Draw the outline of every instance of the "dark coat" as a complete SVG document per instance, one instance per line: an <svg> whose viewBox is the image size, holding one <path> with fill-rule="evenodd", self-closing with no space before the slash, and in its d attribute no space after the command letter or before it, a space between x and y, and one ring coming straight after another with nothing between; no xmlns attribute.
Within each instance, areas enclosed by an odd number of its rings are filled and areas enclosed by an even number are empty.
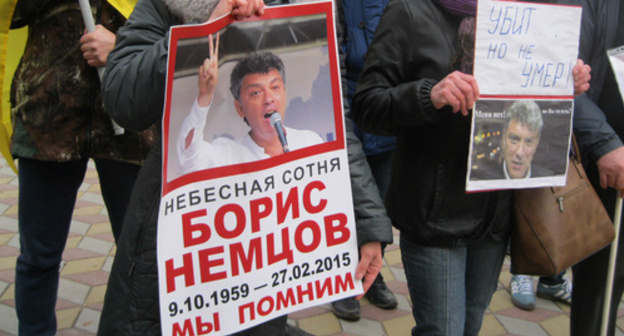
<svg viewBox="0 0 624 336"><path fill-rule="evenodd" d="M130 202L111 272L98 332L99 335L160 335L160 328L157 265L156 258L156 231L161 193L162 163L161 142L158 138L138 177ZM161 0L139 1L127 23L119 32L117 45L110 55L103 84L104 100L111 109L113 118L121 125L131 129L140 130L161 121L164 104L169 32L170 26L183 23L181 18L175 16ZM387 243L393 242L390 222L385 212L374 181L358 140L351 131L352 124L347 123L347 143L355 209L358 244L376 241Z"/></svg>
<svg viewBox="0 0 624 336"><path fill-rule="evenodd" d="M152 131L138 133L129 131L119 136L114 135L111 121L102 104L99 79L96 69L88 65L82 54L79 41L84 32L84 26L78 0L43 0L31 1L21 0L17 4L12 23L13 28L29 25L29 32L24 54L15 73L11 89L11 116L13 131L11 142L11 152L14 156L47 161L63 162L91 157L118 160L135 163L142 163L154 141ZM106 1L91 1L97 17L95 21L114 33L125 22L125 18Z"/></svg>
<svg viewBox="0 0 624 336"><path fill-rule="evenodd" d="M623 5L621 1L602 1L584 0L583 5L583 22L579 50L579 57L592 67L590 87L586 93L575 98L575 109L573 118L573 127L582 155L593 163L604 155L615 149L623 146L622 139L624 139L624 114L622 110L621 97L614 97L611 102L620 104L620 109L612 107L608 108L599 106L599 101L604 89L605 80L612 70L605 50L616 47L615 42L615 36L617 28L617 15L611 15L607 13L618 13L619 7ZM578 4L579 0L565 0L562 2Z"/></svg>
<svg viewBox="0 0 624 336"><path fill-rule="evenodd" d="M461 19L448 13L432 1L391 0L382 17L367 55L366 61L353 102L353 118L364 131L382 135L397 135L397 139L390 185L386 197L386 208L395 226L410 239L423 245L443 247L466 246L490 233L501 238L509 231L510 191L465 193L465 184L470 133L470 119L459 114L452 114L448 106L438 111L433 106L430 96L432 87L452 71L450 63L455 51L458 27Z"/></svg>
<svg viewBox="0 0 624 336"><path fill-rule="evenodd" d="M346 57L347 97L350 103L356 88L356 85L364 65L365 56L369 46L372 42L377 27L381 16L389 0L340 0L344 10L344 19L342 22L345 33L345 37L341 46ZM362 142L364 153L367 155L374 155L384 153L393 150L396 139L392 137L374 135L362 132L356 125L355 132Z"/></svg>

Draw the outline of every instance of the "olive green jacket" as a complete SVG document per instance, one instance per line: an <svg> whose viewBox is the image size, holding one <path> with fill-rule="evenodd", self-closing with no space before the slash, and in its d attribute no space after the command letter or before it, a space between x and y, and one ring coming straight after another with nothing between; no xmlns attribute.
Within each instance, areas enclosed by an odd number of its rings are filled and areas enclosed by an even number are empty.
<svg viewBox="0 0 624 336"><path fill-rule="evenodd" d="M58 162L77 160L91 157L124 161L141 164L154 141L153 131L137 132L127 131L122 135L115 136L111 121L102 104L99 79L96 69L88 65L82 54L79 41L84 32L84 23L77 0L19 0L12 21L12 28L28 25L29 31L25 51L14 76L11 88L11 119L14 132L11 141L11 152L16 157ZM91 1L92 9L98 23L114 33L125 22L125 18L106 1Z"/></svg>

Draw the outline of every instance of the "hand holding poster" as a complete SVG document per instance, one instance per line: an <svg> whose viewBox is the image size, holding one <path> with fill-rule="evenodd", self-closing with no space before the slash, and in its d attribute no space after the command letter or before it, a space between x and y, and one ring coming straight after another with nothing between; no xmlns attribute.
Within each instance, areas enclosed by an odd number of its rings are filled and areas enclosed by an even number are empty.
<svg viewBox="0 0 624 336"><path fill-rule="evenodd" d="M577 60L581 12L580 7L491 0L478 2L474 70L474 75L480 87L481 97L475 104L473 111L471 141L466 189L470 191L564 185L567 166L572 123L574 80L571 72Z"/></svg>
<svg viewBox="0 0 624 336"><path fill-rule="evenodd" d="M170 50L163 130L163 192L158 228L158 258L162 333L172 335L231 334L287 313L361 293L362 285L354 276L358 255L344 129L332 2L267 8L263 17L234 22L230 16L202 25L174 27L170 33Z"/></svg>

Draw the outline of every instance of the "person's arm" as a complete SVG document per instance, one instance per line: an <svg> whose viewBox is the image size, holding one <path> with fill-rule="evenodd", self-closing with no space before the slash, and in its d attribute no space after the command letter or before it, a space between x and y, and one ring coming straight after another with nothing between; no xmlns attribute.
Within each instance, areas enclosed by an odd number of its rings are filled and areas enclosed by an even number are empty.
<svg viewBox="0 0 624 336"><path fill-rule="evenodd" d="M601 157L623 145L621 140L607 121L605 114L600 108L586 93L575 98L575 111L573 119L573 127L582 155L591 161L598 161Z"/></svg>
<svg viewBox="0 0 624 336"><path fill-rule="evenodd" d="M155 0L138 1L125 26L121 27L117 34L117 43L114 49L108 54L107 67L102 82L103 100L108 112L117 123L124 128L139 131L159 122L162 115L165 95L166 68L168 49L168 34L169 28L176 20L161 1Z"/></svg>
<svg viewBox="0 0 624 336"><path fill-rule="evenodd" d="M360 258L356 271L355 278L363 280L364 293L369 289L383 266L382 251L382 243L389 244L393 241L391 221L387 215L378 188L366 159L360 140L353 131L353 121L345 116L347 144L351 185ZM361 300L363 294L355 298Z"/></svg>
<svg viewBox="0 0 624 336"><path fill-rule="evenodd" d="M612 187L618 190L624 198L624 145L621 139L607 121L606 115L595 101L599 98L607 71L611 71L608 64L605 41L607 32L605 14L600 14L608 11L608 2L583 1L583 14L579 52L579 57L585 61L595 71L590 81L589 91L576 97L575 101L573 121L573 129L583 157L596 164L599 170L601 186L603 188Z"/></svg>
<svg viewBox="0 0 624 336"><path fill-rule="evenodd" d="M473 76L454 72L445 78L429 78L422 74L429 73L433 74L440 73L440 64L431 64L431 70L423 71L423 67L427 67L419 57L431 58L432 48L445 48L446 34L452 34L447 26L436 26L439 22L415 22L406 1L395 1L389 3L378 25L373 42L368 51L365 65L353 100L354 120L363 131L379 135L397 135L406 129L436 123L452 113L460 111L464 114L478 96L478 88Z"/></svg>
<svg viewBox="0 0 624 336"><path fill-rule="evenodd" d="M181 23L179 18L175 18L169 11L162 1L154 0L146 0L138 2L125 26L120 29L117 34L117 44L108 57L107 68L102 84L104 102L112 118L122 127L133 130L143 130L155 123L160 121L164 103L168 48L168 33L171 25ZM217 6L211 14L211 19L230 13L238 17L245 17L261 13L263 6L262 0L221 0Z"/></svg>
<svg viewBox="0 0 624 336"><path fill-rule="evenodd" d="M601 188L613 187L619 191L624 198L624 145L621 139L607 122L605 114L595 102L594 103L586 93L575 98L575 111L573 119L573 128L581 151L591 162L595 162L598 167L600 175Z"/></svg>
<svg viewBox="0 0 624 336"><path fill-rule="evenodd" d="M599 169L600 177L600 184L602 188L612 187L619 191L620 197L624 198L624 147L619 147L604 155L596 162Z"/></svg>
<svg viewBox="0 0 624 336"><path fill-rule="evenodd" d="M220 35L218 32L216 38L216 43L214 42L212 33L209 36L209 58L204 59L203 63L198 70L198 97L197 102L200 107L206 107L210 105L218 82L218 54Z"/></svg>
<svg viewBox="0 0 624 336"><path fill-rule="evenodd" d="M208 164L205 159L211 156L209 143L205 142L203 137L206 121L210 106L203 107L198 105L197 101L195 101L189 113L182 122L178 137L177 146L178 161L180 174L185 174L207 168Z"/></svg>

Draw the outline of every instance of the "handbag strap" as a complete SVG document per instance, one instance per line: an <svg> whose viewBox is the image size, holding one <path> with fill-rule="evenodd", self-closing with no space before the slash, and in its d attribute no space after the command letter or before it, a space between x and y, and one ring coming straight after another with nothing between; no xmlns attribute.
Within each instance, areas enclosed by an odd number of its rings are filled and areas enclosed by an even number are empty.
<svg viewBox="0 0 624 336"><path fill-rule="evenodd" d="M579 162L579 163L582 162L580 152L576 138L574 133L572 133L572 139L570 151L570 156Z"/></svg>

